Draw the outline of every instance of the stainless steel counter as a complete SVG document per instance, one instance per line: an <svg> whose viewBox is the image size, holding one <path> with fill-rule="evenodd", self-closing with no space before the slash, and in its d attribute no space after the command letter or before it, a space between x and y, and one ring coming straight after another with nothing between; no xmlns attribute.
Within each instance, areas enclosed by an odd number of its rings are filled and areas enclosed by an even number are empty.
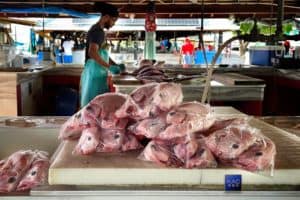
<svg viewBox="0 0 300 200"><path fill-rule="evenodd" d="M224 85L218 82L212 80L211 87L211 95L210 100L215 101L262 101L264 98L264 91L265 85ZM182 85L182 88L184 97L184 101L188 101L201 100L201 97L204 90L204 84L199 85L193 84L188 85ZM138 85L119 85L115 84L116 91L127 94L134 90Z"/></svg>
<svg viewBox="0 0 300 200"><path fill-rule="evenodd" d="M286 131L299 137L300 139L300 116L267 116L263 117L260 117L258 118L272 125L280 128L286 130Z"/></svg>
<svg viewBox="0 0 300 200"><path fill-rule="evenodd" d="M119 199L126 200L163 200L167 199L178 200L214 200L218 199L223 200L280 200L299 200L300 192L296 190L292 191L253 191L231 192L225 192L222 190L214 190L210 189L198 190L181 190L177 189L153 190L141 190L131 189L127 190L119 189L102 189L96 190L89 188L83 190L76 188L73 190L68 190L62 191L57 190L50 192L39 192L35 191L30 194L26 195L18 196L0 196L0 199L15 200L13 199L20 200L18 199L27 200L35 199L44 200L55 200L57 199L70 200L74 199L75 200L79 199L84 200L86 199L91 200L115 200Z"/></svg>

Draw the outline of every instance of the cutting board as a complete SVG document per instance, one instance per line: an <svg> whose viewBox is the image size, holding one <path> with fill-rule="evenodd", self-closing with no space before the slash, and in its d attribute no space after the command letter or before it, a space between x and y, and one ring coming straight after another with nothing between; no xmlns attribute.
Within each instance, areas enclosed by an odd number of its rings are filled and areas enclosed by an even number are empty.
<svg viewBox="0 0 300 200"><path fill-rule="evenodd" d="M222 83L229 85L260 85L265 84L264 80L260 79L254 78L236 73L224 73L220 74L215 74L213 75L213 79Z"/></svg>
<svg viewBox="0 0 300 200"><path fill-rule="evenodd" d="M277 128L259 120L253 118L250 122L251 125L260 129L263 133L274 141L278 152L276 158L274 176L270 176L266 174L253 173L243 170L232 168L227 168L220 166L214 169L192 169L170 168L161 167L149 162L142 161L136 158L141 151L134 151L122 153L99 153L87 156L75 156L71 154L72 150L76 144L76 141L71 141L63 142L58 150L54 160L49 170L49 184L54 185L58 184L73 185L224 185L224 176L227 174L242 174L243 184L255 185L259 184L268 185L300 185L300 138L287 132Z"/></svg>

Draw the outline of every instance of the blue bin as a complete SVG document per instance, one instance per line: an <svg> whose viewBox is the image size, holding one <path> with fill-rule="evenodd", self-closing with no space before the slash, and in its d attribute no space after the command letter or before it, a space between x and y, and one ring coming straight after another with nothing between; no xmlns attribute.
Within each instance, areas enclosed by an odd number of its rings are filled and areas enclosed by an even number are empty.
<svg viewBox="0 0 300 200"><path fill-rule="evenodd" d="M44 52L40 51L37 53L38 57L37 56L38 61L43 61L44 59Z"/></svg>
<svg viewBox="0 0 300 200"><path fill-rule="evenodd" d="M265 66L271 66L273 65L272 60L275 58L280 58L282 57L284 52L284 48L281 46L252 46L254 47L249 47L250 59L249 57L250 64L254 65Z"/></svg>
<svg viewBox="0 0 300 200"><path fill-rule="evenodd" d="M56 63L62 63L63 62L62 55L57 55L55 59L56 59Z"/></svg>
<svg viewBox="0 0 300 200"><path fill-rule="evenodd" d="M58 91L56 96L55 113L58 116L70 116L74 114L77 111L78 105L79 96L77 91L71 88L60 88Z"/></svg>
<svg viewBox="0 0 300 200"><path fill-rule="evenodd" d="M195 53L195 64L205 64L205 61L203 51L197 50ZM206 56L208 64L210 64L212 62L213 58L216 53L215 51L206 51ZM216 63L217 64L219 64L221 61L221 55L220 55L217 60Z"/></svg>
<svg viewBox="0 0 300 200"><path fill-rule="evenodd" d="M73 62L72 59L73 61L73 56L71 55L64 55L63 58L63 63L72 63Z"/></svg>

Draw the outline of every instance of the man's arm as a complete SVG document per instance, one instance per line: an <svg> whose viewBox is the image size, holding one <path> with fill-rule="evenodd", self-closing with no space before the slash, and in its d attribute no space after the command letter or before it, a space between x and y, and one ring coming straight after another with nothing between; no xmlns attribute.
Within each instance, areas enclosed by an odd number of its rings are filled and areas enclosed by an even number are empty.
<svg viewBox="0 0 300 200"><path fill-rule="evenodd" d="M90 43L88 53L89 57L95 60L98 64L103 66L107 68L109 68L110 64L109 66L109 63L107 63L100 57L98 53L99 47L99 45L95 43Z"/></svg>
<svg viewBox="0 0 300 200"><path fill-rule="evenodd" d="M109 58L109 64L112 65L117 65L115 61L110 57Z"/></svg>

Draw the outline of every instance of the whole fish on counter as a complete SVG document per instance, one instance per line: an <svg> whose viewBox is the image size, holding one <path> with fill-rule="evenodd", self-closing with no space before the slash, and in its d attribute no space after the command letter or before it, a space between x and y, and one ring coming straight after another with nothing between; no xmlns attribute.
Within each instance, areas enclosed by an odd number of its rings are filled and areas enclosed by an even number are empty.
<svg viewBox="0 0 300 200"><path fill-rule="evenodd" d="M127 136L126 129L129 118L127 117L120 117L115 114L127 101L129 95L125 95L117 93L106 93L96 97L83 108L69 119L62 127L60 131L59 138L65 140L80 139L73 151L73 154L80 155L87 155L98 152L117 152L140 148L140 144L134 135Z"/></svg>
<svg viewBox="0 0 300 200"><path fill-rule="evenodd" d="M6 160L0 160L0 168L4 165L5 161Z"/></svg>
<svg viewBox="0 0 300 200"><path fill-rule="evenodd" d="M195 101L182 103L183 95L180 84L165 82L161 83L151 83L140 86L127 95L109 93L95 97L88 105L69 119L62 127L59 137L66 140L79 139L73 153L79 155L87 155L95 153L123 152L142 148L141 142L145 147L138 158L146 161L150 161L165 167L198 168L216 167L220 164L232 166L250 171L261 171L269 168L273 169L276 150L275 144L258 130L249 124L250 117L230 118L217 118L210 106ZM148 72L149 67L145 66L139 72Z"/></svg>
<svg viewBox="0 0 300 200"><path fill-rule="evenodd" d="M16 190L26 190L41 184L46 180L43 177L47 176L48 172L49 165L50 165L47 153L42 151L21 150L14 153L7 158L2 164L0 170L0 193L6 193L11 192ZM36 176L34 171L38 172L38 176ZM40 164L42 161L48 164Z"/></svg>
<svg viewBox="0 0 300 200"><path fill-rule="evenodd" d="M19 182L30 167L32 162L34 158L34 152L30 150L26 151L20 150L9 156L8 158L2 166L0 170L0 192L10 192L15 190Z"/></svg>
<svg viewBox="0 0 300 200"><path fill-rule="evenodd" d="M145 119L152 116L153 117L158 115L162 111L167 111L172 108L178 105L182 102L183 97L182 92L180 85L172 83L152 83L139 87L132 92L130 94L125 103L116 111L115 115L120 118L124 118L128 117L136 120L140 120Z"/></svg>
<svg viewBox="0 0 300 200"><path fill-rule="evenodd" d="M123 129L126 127L128 120L127 118L119 118L115 116L115 111L119 109L123 104L128 96L122 94L116 93L105 93L107 94L99 95L96 97L87 105L75 114L65 122L62 126L60 130L59 139L78 139L84 129L96 126L103 128L108 128Z"/></svg>
<svg viewBox="0 0 300 200"><path fill-rule="evenodd" d="M163 67L164 63L165 62L161 61L157 63L156 64L153 60L143 59L145 60L141 60L139 64L139 68L133 71L131 74L136 76L137 75L142 73L149 69L152 69L159 70Z"/></svg>
<svg viewBox="0 0 300 200"><path fill-rule="evenodd" d="M43 184L47 182L48 174L48 170L50 166L50 162L48 157L48 153L42 151L38 151L35 156L34 160L30 168L20 182L17 187L17 191L22 191L27 190L32 188Z"/></svg>
<svg viewBox="0 0 300 200"><path fill-rule="evenodd" d="M143 147L135 135L128 133L124 135L124 137L121 149L123 153L125 151L140 149L143 148Z"/></svg>
<svg viewBox="0 0 300 200"><path fill-rule="evenodd" d="M256 141L254 145L253 145L239 156L238 158L232 161L233 165L234 166L240 168L245 169L252 172L266 170L266 169L271 170L274 168L275 159L276 151L275 144L268 138L264 137L260 140Z"/></svg>
<svg viewBox="0 0 300 200"><path fill-rule="evenodd" d="M88 128L83 130L80 138L76 146L73 151L73 154L83 155L87 155L96 152L96 149L99 144L100 140L100 134L101 130L100 128L95 126L95 127Z"/></svg>
<svg viewBox="0 0 300 200"><path fill-rule="evenodd" d="M215 121L215 117L211 116L211 111L209 106L196 102L186 102L188 103L183 103L173 109L169 111L166 117L166 121L168 125L164 131L160 132L157 136L157 138L162 139L170 139L178 137L186 136L198 131L203 131L209 129L213 125Z"/></svg>
<svg viewBox="0 0 300 200"><path fill-rule="evenodd" d="M154 64L151 60L142 60L139 65L139 68L135 70L131 73L123 73L123 75L131 75L145 84L150 83L157 82L155 83L170 82L179 82L187 80L189 80L197 78L203 78L207 77L203 74L199 75L200 74L194 75L184 75L176 73L177 74L176 76L172 75L166 73L164 69L164 61L160 61Z"/></svg>
<svg viewBox="0 0 300 200"><path fill-rule="evenodd" d="M159 133L165 130L167 126L166 119L166 112L164 112L155 117L152 117L138 121L134 124L128 127L128 131L129 130L134 134L138 136L144 136L151 139L154 138L156 138Z"/></svg>
<svg viewBox="0 0 300 200"><path fill-rule="evenodd" d="M221 161L225 161L235 159L246 150L251 146L258 140L261 139L261 135L259 134L259 130L249 126L248 124L242 124L238 126L231 125L223 129L217 131L208 136L205 140L206 144L216 157L218 157Z"/></svg>
<svg viewBox="0 0 300 200"><path fill-rule="evenodd" d="M213 168L217 167L217 163L213 155L209 149L208 149L203 140L193 138L188 140L182 141L175 146L174 147L174 152L176 156L182 160L185 164L184 168Z"/></svg>
<svg viewBox="0 0 300 200"><path fill-rule="evenodd" d="M147 161L151 161L160 165L165 166L172 167L195 168L209 168L216 167L217 163L213 155L210 151L205 145L204 141L194 139L190 139L186 137L181 137L183 138L178 138L170 140L153 140L146 146L144 150L139 157L141 159Z"/></svg>
<svg viewBox="0 0 300 200"><path fill-rule="evenodd" d="M140 144L134 135L129 134L125 133L125 130L113 129L102 129L98 127L93 127L84 130L76 146L73 151L73 154L80 155L88 155L97 152L119 152L142 148Z"/></svg>
<svg viewBox="0 0 300 200"><path fill-rule="evenodd" d="M183 166L184 163L178 158L175 155L172 151L171 146L167 143L162 142L164 141L160 141L158 141L154 140L150 141L141 154L138 158L142 160L149 161L151 161L159 165L166 166L179 167Z"/></svg>
<svg viewBox="0 0 300 200"><path fill-rule="evenodd" d="M117 152L121 151L121 148L124 140L125 134L125 130L109 129L102 129L99 144L97 147L97 152Z"/></svg>

